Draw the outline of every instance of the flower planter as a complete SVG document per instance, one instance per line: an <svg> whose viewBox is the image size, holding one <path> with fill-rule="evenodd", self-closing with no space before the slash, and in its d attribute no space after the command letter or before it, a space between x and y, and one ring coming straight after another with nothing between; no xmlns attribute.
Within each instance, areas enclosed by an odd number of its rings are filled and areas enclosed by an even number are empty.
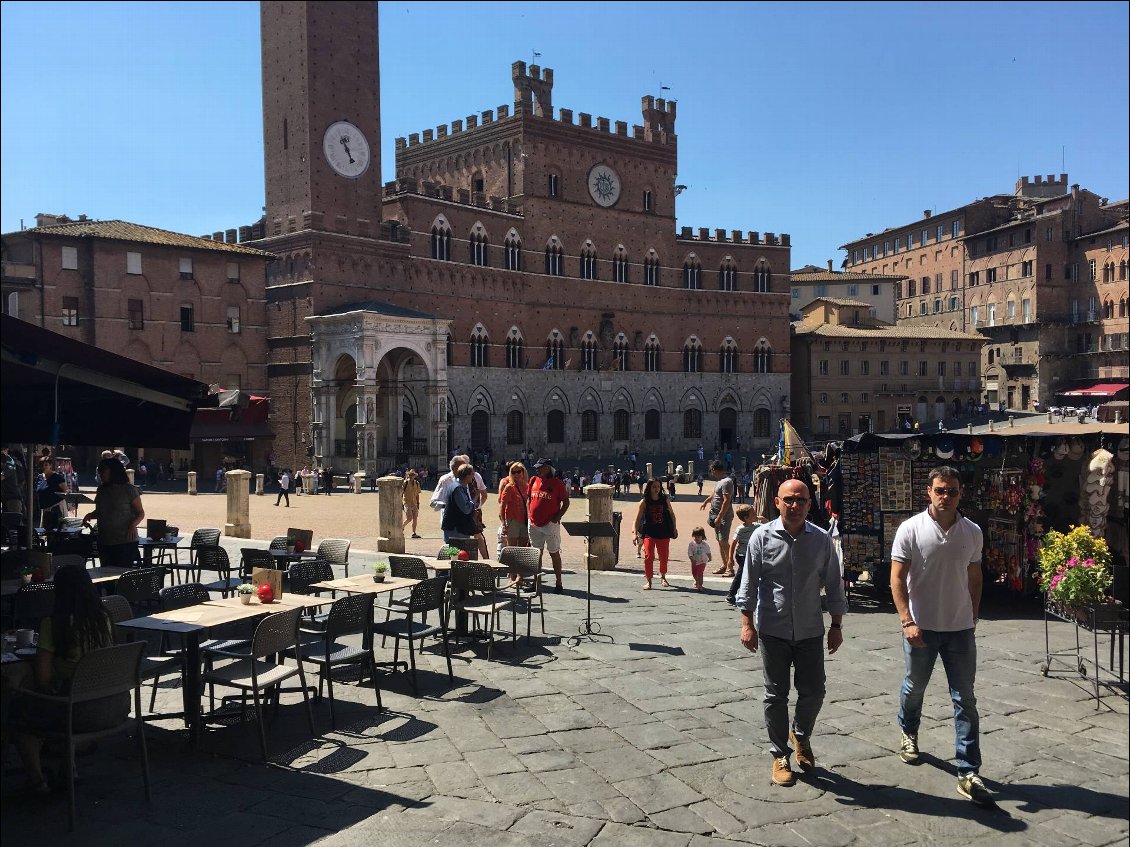
<svg viewBox="0 0 1130 847"><path fill-rule="evenodd" d="M242 593L238 596L240 597L240 602L244 605L250 605L251 600L253 595L248 593Z"/></svg>
<svg viewBox="0 0 1130 847"><path fill-rule="evenodd" d="M383 583L386 577L386 573L382 572L374 572L373 578L375 583Z"/></svg>

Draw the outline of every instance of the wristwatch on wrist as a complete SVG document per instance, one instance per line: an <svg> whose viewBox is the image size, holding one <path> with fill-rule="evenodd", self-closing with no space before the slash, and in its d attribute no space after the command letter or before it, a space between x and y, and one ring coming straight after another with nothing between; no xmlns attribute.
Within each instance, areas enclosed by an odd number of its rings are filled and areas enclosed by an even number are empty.
<svg viewBox="0 0 1130 847"><path fill-rule="evenodd" d="M832 623L829 625L831 629L842 629L842 624L838 623Z"/></svg>

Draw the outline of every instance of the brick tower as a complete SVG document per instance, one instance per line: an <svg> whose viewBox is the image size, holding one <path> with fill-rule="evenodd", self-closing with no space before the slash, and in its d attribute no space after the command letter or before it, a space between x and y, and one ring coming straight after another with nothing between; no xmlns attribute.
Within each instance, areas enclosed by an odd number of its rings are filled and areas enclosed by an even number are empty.
<svg viewBox="0 0 1130 847"><path fill-rule="evenodd" d="M266 233L275 234L302 229L328 229L366 235L378 218L381 194L380 113L377 6L371 2L262 2L261 25L266 199Z"/></svg>

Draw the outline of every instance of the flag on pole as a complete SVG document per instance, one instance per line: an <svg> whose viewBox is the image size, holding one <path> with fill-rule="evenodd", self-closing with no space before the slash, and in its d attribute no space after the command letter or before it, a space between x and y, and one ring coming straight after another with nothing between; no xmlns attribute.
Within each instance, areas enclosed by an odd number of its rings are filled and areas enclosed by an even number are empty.
<svg viewBox="0 0 1130 847"><path fill-rule="evenodd" d="M778 455L781 463L788 465L800 460L813 460L812 455L793 425L787 419L781 418L781 433L778 448Z"/></svg>
<svg viewBox="0 0 1130 847"><path fill-rule="evenodd" d="M544 370L553 369L554 363L554 355L551 353L548 357L542 368Z"/></svg>

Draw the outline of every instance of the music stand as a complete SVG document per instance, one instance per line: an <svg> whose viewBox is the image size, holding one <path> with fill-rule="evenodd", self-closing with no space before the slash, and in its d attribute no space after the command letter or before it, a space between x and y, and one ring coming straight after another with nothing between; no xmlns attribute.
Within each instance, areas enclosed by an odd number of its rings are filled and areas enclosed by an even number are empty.
<svg viewBox="0 0 1130 847"><path fill-rule="evenodd" d="M591 555L589 551L592 538L613 538L615 533L611 522L562 522L562 526L570 536L584 537L586 545L586 557L585 561L587 576L586 599L586 617L578 630L578 636L573 636L579 640L583 637L595 638L600 637L606 637L614 641L612 636L600 632L600 625L593 622L591 614Z"/></svg>

